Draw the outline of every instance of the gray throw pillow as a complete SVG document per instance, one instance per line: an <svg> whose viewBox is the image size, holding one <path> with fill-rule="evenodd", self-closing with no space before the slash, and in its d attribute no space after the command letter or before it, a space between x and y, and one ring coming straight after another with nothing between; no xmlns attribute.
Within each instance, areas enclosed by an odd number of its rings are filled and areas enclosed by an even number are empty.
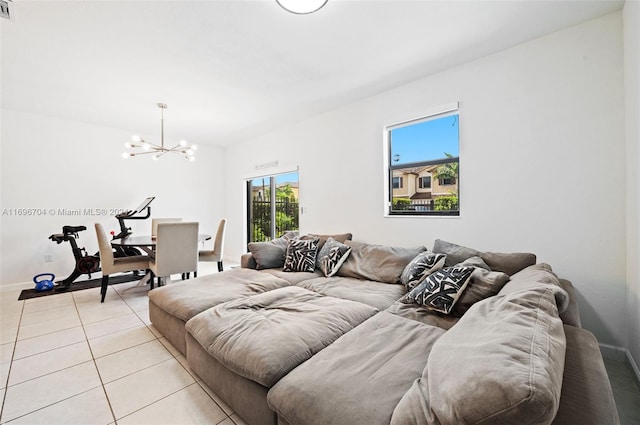
<svg viewBox="0 0 640 425"><path fill-rule="evenodd" d="M324 276L329 277L333 276L340 268L351 252L351 247L337 241L329 237L317 257L317 263L320 263L319 269L323 272Z"/></svg>
<svg viewBox="0 0 640 425"><path fill-rule="evenodd" d="M475 267L451 267L436 271L428 276L417 286L402 298L400 302L407 303L415 303L434 311L449 314L465 289L470 279Z"/></svg>
<svg viewBox="0 0 640 425"><path fill-rule="evenodd" d="M283 271L288 272L314 272L317 251L318 239L306 240L298 239L288 240Z"/></svg>
<svg viewBox="0 0 640 425"><path fill-rule="evenodd" d="M495 295L502 289L509 280L509 276L503 272L491 271L482 268L476 267L471 276L470 281L458 301L454 306L452 314L456 316L462 316L471 306L477 302ZM464 266L468 262L464 262L458 266Z"/></svg>
<svg viewBox="0 0 640 425"><path fill-rule="evenodd" d="M437 253L428 252L424 252L417 255L405 268L401 276L401 282L407 289L409 291L422 282L427 276L443 267L446 259L446 255Z"/></svg>
<svg viewBox="0 0 640 425"><path fill-rule="evenodd" d="M438 239L436 239L433 248L433 252L445 254L447 255L445 263L445 267L450 267L466 260L472 257L480 256L481 252L474 249L466 247L449 242Z"/></svg>
<svg viewBox="0 0 640 425"><path fill-rule="evenodd" d="M288 241L297 237L297 232L289 232L278 238L264 242L250 242L248 245L248 249L251 253L256 264L256 269L259 270L273 268L279 268L283 267L284 263L287 246Z"/></svg>

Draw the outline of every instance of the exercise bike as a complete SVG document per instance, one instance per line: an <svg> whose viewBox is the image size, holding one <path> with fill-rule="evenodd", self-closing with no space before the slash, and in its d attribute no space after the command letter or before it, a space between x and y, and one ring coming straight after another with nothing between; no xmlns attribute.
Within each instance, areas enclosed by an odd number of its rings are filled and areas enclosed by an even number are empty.
<svg viewBox="0 0 640 425"><path fill-rule="evenodd" d="M83 274L87 274L90 280L91 274L100 271L100 260L99 253L92 255L88 255L85 248L79 248L76 242L78 238L78 232L86 230L86 226L63 226L61 234L53 234L48 238L59 244L66 242L70 243L75 260L75 266L73 272L66 278L58 284L56 291L66 291L74 281ZM149 205L156 197L148 197L134 210L129 210L123 213L116 215L120 226L120 233L117 235L113 235L113 239L125 238L131 234L131 228L126 226L124 220L131 219L146 219L150 217L150 209ZM119 247L114 249L114 256L117 257L140 255L142 253L138 249L131 247ZM146 209L146 215L143 216L137 215ZM135 276L139 273L134 272Z"/></svg>
<svg viewBox="0 0 640 425"><path fill-rule="evenodd" d="M65 242L69 242L71 246L75 260L75 267L72 273L57 285L56 291L66 291L74 281L83 274L87 274L91 279L91 274L100 270L100 259L98 255L88 255L84 247L80 249L76 242L79 232L86 230L86 226L63 226L61 234L53 234L48 238L59 244Z"/></svg>

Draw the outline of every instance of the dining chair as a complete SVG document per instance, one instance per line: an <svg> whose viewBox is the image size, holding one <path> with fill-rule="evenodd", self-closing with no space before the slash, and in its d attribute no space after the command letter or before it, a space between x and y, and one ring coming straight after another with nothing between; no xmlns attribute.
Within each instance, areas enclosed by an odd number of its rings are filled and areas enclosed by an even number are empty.
<svg viewBox="0 0 640 425"><path fill-rule="evenodd" d="M149 267L154 275L159 278L159 284L167 278L174 274L184 274L193 272L197 272L198 256L198 238L199 222L166 222L164 223L158 223L156 241L155 256L150 262Z"/></svg>
<svg viewBox="0 0 640 425"><path fill-rule="evenodd" d="M219 223L213 247L213 250L199 250L199 261L208 262L218 262L218 271L221 272L223 271L223 260L224 240L227 220L224 217ZM197 277L197 273L198 272L194 273L194 277Z"/></svg>
<svg viewBox="0 0 640 425"><path fill-rule="evenodd" d="M155 239L157 234L157 227L159 223L174 222L181 222L183 218L152 218L152 227L151 234L153 239Z"/></svg>
<svg viewBox="0 0 640 425"><path fill-rule="evenodd" d="M150 267L150 261L148 256L144 255L137 255L121 257L115 257L113 251L111 244L103 227L100 223L95 223L95 227L99 250L102 274L101 291L101 302L104 302L109 281L109 276L114 273L121 272L125 272L141 270L148 270ZM153 279L151 282L151 288L153 288Z"/></svg>

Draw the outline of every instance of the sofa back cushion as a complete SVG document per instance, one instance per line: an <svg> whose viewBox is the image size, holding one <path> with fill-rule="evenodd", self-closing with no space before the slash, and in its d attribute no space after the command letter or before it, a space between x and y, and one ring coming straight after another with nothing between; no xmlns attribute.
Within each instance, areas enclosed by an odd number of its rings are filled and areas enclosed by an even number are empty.
<svg viewBox="0 0 640 425"><path fill-rule="evenodd" d="M324 245L329 238L333 239L338 242L343 243L347 240L352 240L352 233L334 234L317 234L311 233L300 237L300 239L319 239L318 248L318 253L322 249ZM319 269L319 264L317 266Z"/></svg>
<svg viewBox="0 0 640 425"><path fill-rule="evenodd" d="M551 266L545 263L540 263L528 267L513 275L507 283L502 288L498 293L500 295L507 295L511 293L541 286L545 286L550 287L554 295L560 315L565 312L570 302L569 295L562 286L557 276L552 270Z"/></svg>
<svg viewBox="0 0 640 425"><path fill-rule="evenodd" d="M408 248L369 244L347 240L344 243L352 248L350 255L340 268L336 274L338 276L369 280L388 283L400 283L401 276L404 269L411 261L415 257L422 252L426 251L426 247Z"/></svg>
<svg viewBox="0 0 640 425"><path fill-rule="evenodd" d="M558 409L563 377L566 341L562 322L559 318L552 287L545 285L485 299L473 305L461 319L434 344L421 378L417 379L397 406L393 414L391 425L440 424L551 424Z"/></svg>
<svg viewBox="0 0 640 425"><path fill-rule="evenodd" d="M437 253L442 253L447 255L445 266L451 266L463 262L469 258L479 256L490 267L492 271L504 272L508 275L512 275L525 268L536 263L536 255L531 253L508 253L482 252L474 249L438 239L434 243L433 251Z"/></svg>

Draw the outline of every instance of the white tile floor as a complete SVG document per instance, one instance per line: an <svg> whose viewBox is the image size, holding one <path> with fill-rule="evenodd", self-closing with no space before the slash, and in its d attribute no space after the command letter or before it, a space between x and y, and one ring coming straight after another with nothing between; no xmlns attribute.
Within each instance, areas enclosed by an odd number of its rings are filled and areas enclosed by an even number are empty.
<svg viewBox="0 0 640 425"><path fill-rule="evenodd" d="M104 304L100 303L99 288L53 295L17 302L19 292L32 286L0 290L0 397L2 404L0 424L67 424L179 424L184 425L195 424L244 425L243 421L208 388L188 367L185 359L150 323L148 315L148 287L134 288L135 282L110 286ZM217 270L216 263L199 265L200 276Z"/></svg>

